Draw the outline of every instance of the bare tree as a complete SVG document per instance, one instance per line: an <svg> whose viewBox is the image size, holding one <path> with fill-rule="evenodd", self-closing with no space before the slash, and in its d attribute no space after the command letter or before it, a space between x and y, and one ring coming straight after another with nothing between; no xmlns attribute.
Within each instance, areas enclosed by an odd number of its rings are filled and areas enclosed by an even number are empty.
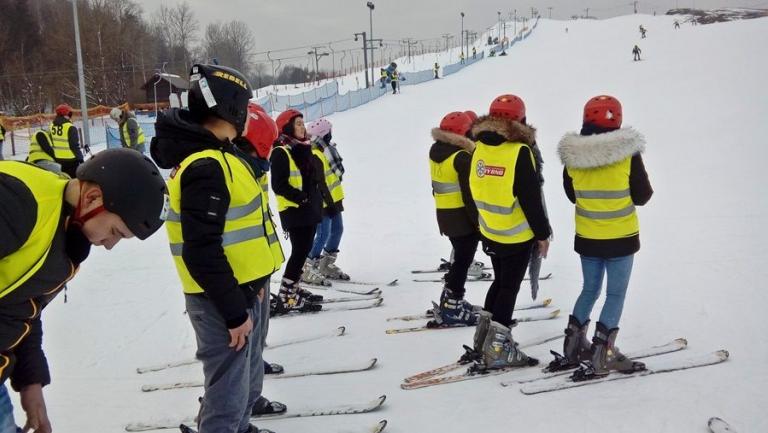
<svg viewBox="0 0 768 433"><path fill-rule="evenodd" d="M251 53L255 44L255 39L247 24L241 21L237 20L222 24L218 22L207 25L205 33L202 50L207 60L213 59L217 59L219 63L236 69L248 76L250 72L249 54Z"/></svg>

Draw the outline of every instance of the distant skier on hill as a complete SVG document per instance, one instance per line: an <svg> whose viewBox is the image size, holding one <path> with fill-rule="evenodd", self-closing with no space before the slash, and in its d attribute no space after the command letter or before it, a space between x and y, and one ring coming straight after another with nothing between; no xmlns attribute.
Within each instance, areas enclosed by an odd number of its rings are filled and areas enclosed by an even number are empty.
<svg viewBox="0 0 768 433"><path fill-rule="evenodd" d="M639 45L635 45L632 51L634 57L634 61L640 61L641 59L640 55L641 53L641 49L637 46Z"/></svg>
<svg viewBox="0 0 768 433"><path fill-rule="evenodd" d="M639 29L641 36L641 38L646 38L646 34L647 30L641 25L640 24Z"/></svg>
<svg viewBox="0 0 768 433"><path fill-rule="evenodd" d="M676 20L678 19L674 20L674 28L676 29L680 29L680 24L678 20Z"/></svg>

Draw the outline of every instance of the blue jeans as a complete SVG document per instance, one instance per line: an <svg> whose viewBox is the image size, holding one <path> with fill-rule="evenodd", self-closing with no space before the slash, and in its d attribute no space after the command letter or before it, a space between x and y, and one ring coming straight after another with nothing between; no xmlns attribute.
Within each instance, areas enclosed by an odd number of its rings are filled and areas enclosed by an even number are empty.
<svg viewBox="0 0 768 433"><path fill-rule="evenodd" d="M186 308L196 335L197 347L196 357L202 361L204 376L204 394L199 415L198 428L200 433L243 433L248 431L251 411L253 406L259 398L263 387L264 369L262 356L264 332L262 328L267 322L263 318L262 304L257 298L247 311L253 323L253 329L247 340L246 344L239 352L229 347L230 335L224 319L208 298L195 295L185 295ZM269 296L269 283L267 279L265 290L265 297ZM265 304L270 301L266 297Z"/></svg>
<svg viewBox="0 0 768 433"><path fill-rule="evenodd" d="M622 314L624 302L633 265L634 255L612 258L604 258L581 256L582 269L584 282L582 291L577 300L573 310L574 317L582 323L589 319L591 311L601 292L603 277L607 272L606 300L600 315L599 321L609 329L617 328Z"/></svg>
<svg viewBox="0 0 768 433"><path fill-rule="evenodd" d="M313 259L320 257L323 249L328 252L337 252L343 232L343 224L342 213L340 212L332 217L324 216L321 222L318 224L314 241L309 257Z"/></svg>
<svg viewBox="0 0 768 433"><path fill-rule="evenodd" d="M0 433L17 433L17 426L16 426L13 414L13 407L5 384L0 384Z"/></svg>

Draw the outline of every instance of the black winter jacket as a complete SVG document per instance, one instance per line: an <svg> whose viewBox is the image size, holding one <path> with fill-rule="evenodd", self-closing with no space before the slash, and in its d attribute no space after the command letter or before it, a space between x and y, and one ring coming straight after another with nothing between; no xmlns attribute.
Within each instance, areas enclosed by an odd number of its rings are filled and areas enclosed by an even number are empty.
<svg viewBox="0 0 768 433"><path fill-rule="evenodd" d="M640 154L645 150L645 141L642 135L630 127L593 135L585 130L581 134L569 133L562 138L558 147L561 160L565 166L563 170L563 186L567 197L572 203L576 202L573 180L568 173L568 167L584 168L606 166L631 156L629 180L631 198L634 204L640 206L646 204L651 198L653 191ZM583 238L577 235L574 236L574 250L583 256L607 258L622 257L636 253L640 248L639 232L623 238L599 240Z"/></svg>
<svg viewBox="0 0 768 433"><path fill-rule="evenodd" d="M192 277L204 290L204 296L210 299L231 329L243 324L248 318L247 309L268 277L239 285L222 247L222 236L230 199L224 176L231 176L231 172L224 172L216 160L205 158L196 161L184 170L181 180L181 222L184 241L182 257ZM159 167L168 169L178 166L187 156L200 151L210 149L236 154L231 143L218 140L212 133L193 120L186 110L171 109L159 114L155 127L156 134L151 143L151 155Z"/></svg>
<svg viewBox="0 0 768 433"><path fill-rule="evenodd" d="M472 156L471 153L474 149L474 143L466 137L453 133L444 131L435 127L432 131L432 136L435 142L431 147L429 153L430 160L439 163L443 162L454 154L458 152L453 163L453 167L457 172L462 197L465 207L453 209L436 209L437 222L441 234L450 237L461 237L478 232L477 209L472 198L469 183L469 175Z"/></svg>
<svg viewBox="0 0 768 433"><path fill-rule="evenodd" d="M311 145L302 143L284 134L279 138L279 145L290 152L291 156L298 167L302 177L302 190L295 188L289 184L290 169L288 157L284 151L277 149L273 150L270 158L271 164L271 184L273 192L299 204L299 207L290 207L279 213L283 230L288 231L296 227L316 226L322 219L323 202L333 204L332 200L325 184L322 162L313 154Z"/></svg>
<svg viewBox="0 0 768 433"><path fill-rule="evenodd" d="M472 129L472 134L478 141L490 146L497 146L507 142L517 142L527 144L529 148L522 148L518 155L515 168L515 178L513 182L513 192L519 202L528 223L534 234L534 240L547 240L551 234L550 224L543 205L542 179L536 169L531 159L531 149L535 144L535 129L525 124L497 117L483 116L476 121ZM529 242L517 244L502 244L483 237L484 244L487 250L500 256L504 256L518 253L528 248ZM536 165L540 166L541 162L536 159Z"/></svg>

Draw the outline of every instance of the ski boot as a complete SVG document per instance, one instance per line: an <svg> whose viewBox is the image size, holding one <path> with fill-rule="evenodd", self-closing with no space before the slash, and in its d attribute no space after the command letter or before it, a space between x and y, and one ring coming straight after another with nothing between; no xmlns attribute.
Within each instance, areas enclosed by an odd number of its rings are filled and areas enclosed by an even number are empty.
<svg viewBox="0 0 768 433"><path fill-rule="evenodd" d="M473 347L463 346L465 352L458 361L459 364L463 364L476 363L482 361L482 347L488 331L492 318L492 314L484 310L480 310L476 312L478 319L473 340Z"/></svg>
<svg viewBox="0 0 768 433"><path fill-rule="evenodd" d="M571 376L573 381L581 381L594 379L606 376L613 371L629 374L636 372L645 370L646 368L644 363L631 360L621 353L618 347L615 346L615 342L619 328L608 329L603 323L598 321L592 343L590 357L589 361Z"/></svg>
<svg viewBox="0 0 768 433"><path fill-rule="evenodd" d="M318 268L320 258L307 258L304 265L303 270L301 277L301 281L305 283L314 285L319 286L329 287L333 284L326 278L321 274Z"/></svg>
<svg viewBox="0 0 768 433"><path fill-rule="evenodd" d="M433 311L434 320L430 322L434 322L438 326L455 326L459 325L474 326L478 323L478 314L473 310L473 305L463 299L457 298L450 289L445 288L441 294L440 303Z"/></svg>
<svg viewBox="0 0 768 433"><path fill-rule="evenodd" d="M334 252L330 252L324 251L324 254L320 258L318 268L320 274L329 279L346 281L350 280L350 276L342 271L335 263L337 259L338 251Z"/></svg>
<svg viewBox="0 0 768 433"><path fill-rule="evenodd" d="M495 321L491 321L482 348L482 361L474 366L476 371L480 373L488 370L519 367L535 366L540 362L536 359L528 356L518 347L511 334L511 329Z"/></svg>
<svg viewBox="0 0 768 433"><path fill-rule="evenodd" d="M484 271L484 266L482 262L473 262L469 267L467 272L467 276L471 278L481 279L482 278L488 278L490 275L490 273Z"/></svg>
<svg viewBox="0 0 768 433"><path fill-rule="evenodd" d="M251 416L256 417L268 415L278 415L286 412L288 407L284 404L276 401L271 401L261 395L254 405L251 412Z"/></svg>
<svg viewBox="0 0 768 433"><path fill-rule="evenodd" d="M274 363L270 363L266 361L263 362L264 366L264 374L267 375L278 375L283 373L284 369L282 365Z"/></svg>
<svg viewBox="0 0 768 433"><path fill-rule="evenodd" d="M310 297L302 293L301 290L313 296L318 296L322 299L321 295L313 295L308 291L304 290L299 287L297 282L283 278L279 292L276 308L276 314L285 314L294 311L304 312L319 311L322 309L322 305L314 304Z"/></svg>
<svg viewBox="0 0 768 433"><path fill-rule="evenodd" d="M587 330L589 325L589 319L582 324L572 315L570 315L568 325L565 331L565 337L562 355L554 351L549 352L556 358L546 367L545 371L552 372L570 369L578 367L581 362L590 360L591 356L591 346L586 337Z"/></svg>
<svg viewBox="0 0 768 433"><path fill-rule="evenodd" d="M437 270L443 272L447 272L450 270L451 266L451 262L442 258L441 259L441 263L438 267Z"/></svg>
<svg viewBox="0 0 768 433"><path fill-rule="evenodd" d="M274 431L265 429L260 429L253 424L249 424L249 428L250 429L243 433L275 433Z"/></svg>

